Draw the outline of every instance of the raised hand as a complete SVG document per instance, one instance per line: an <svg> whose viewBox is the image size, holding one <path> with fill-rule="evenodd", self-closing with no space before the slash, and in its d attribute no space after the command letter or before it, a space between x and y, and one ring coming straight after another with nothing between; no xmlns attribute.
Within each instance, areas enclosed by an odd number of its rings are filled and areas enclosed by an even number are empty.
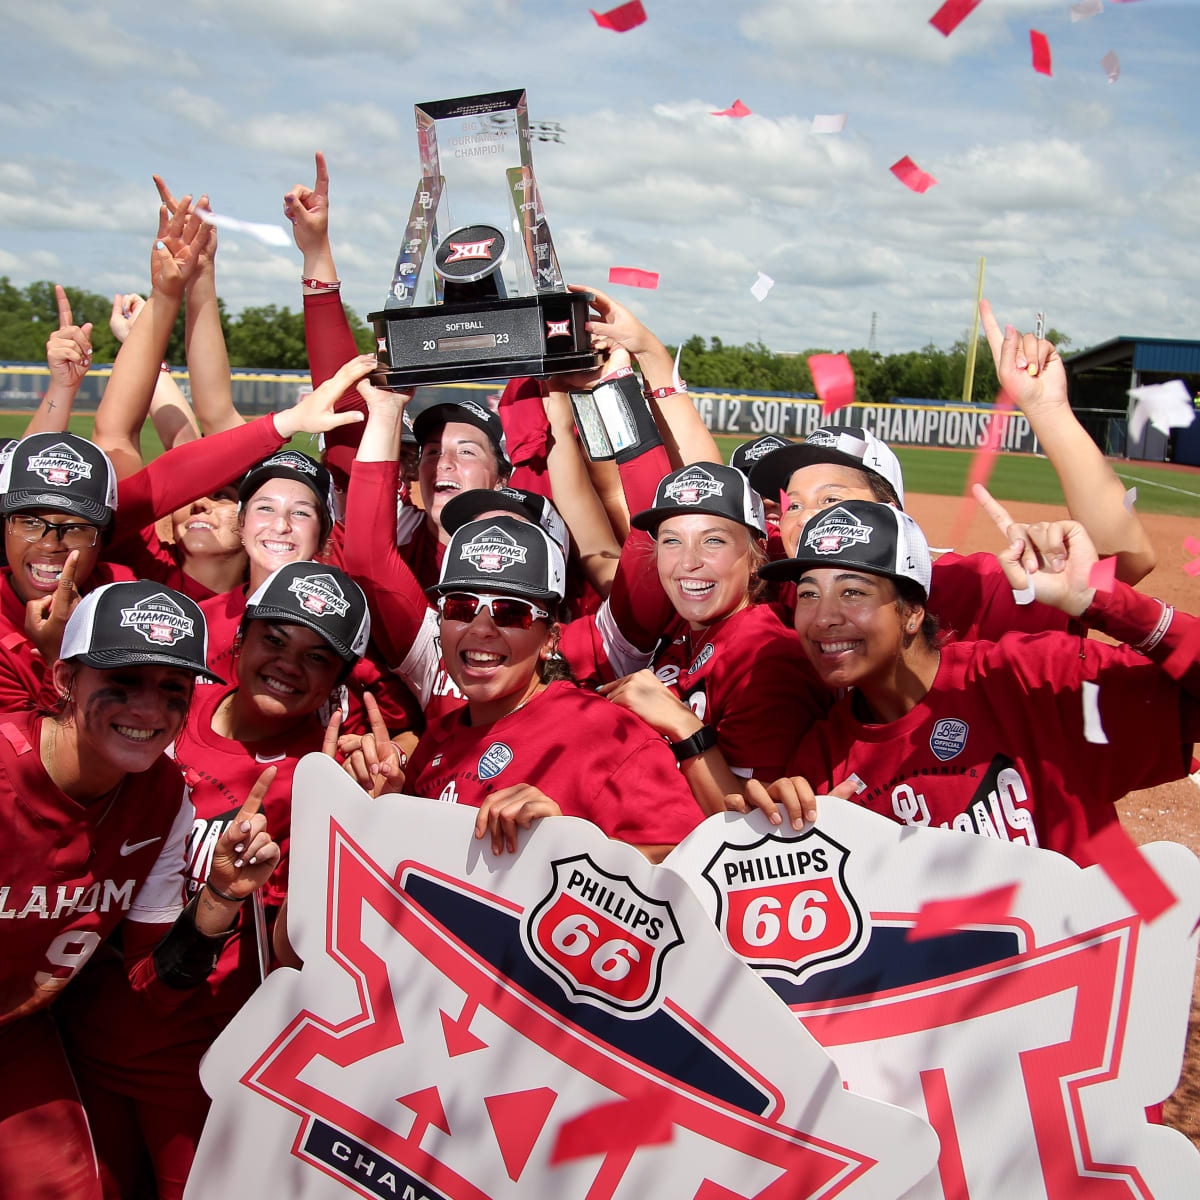
<svg viewBox="0 0 1200 1200"><path fill-rule="evenodd" d="M374 697L370 692L364 692L363 700L370 728L366 734L345 734L336 738L336 753L343 755L342 768L366 791L374 798L387 793L402 792L404 784L404 770L408 759L391 739L385 721ZM326 744L330 737L327 729Z"/></svg>
<svg viewBox="0 0 1200 1200"><path fill-rule="evenodd" d="M298 183L284 196L284 215L291 222L297 247L305 255L323 247L328 237L329 191L329 175L324 155L318 150L315 155L315 180L313 188Z"/></svg>
<svg viewBox="0 0 1200 1200"><path fill-rule="evenodd" d="M59 326L46 342L46 358L52 381L62 387L73 390L78 388L90 367L92 360L92 348L90 337L93 327L91 321L79 327L73 321L70 303L63 288L56 284L55 289L58 310Z"/></svg>
<svg viewBox="0 0 1200 1200"><path fill-rule="evenodd" d="M135 293L114 294L112 310L110 315L109 324L110 329L117 341L123 344L129 335L130 330L147 302L143 297Z"/></svg>
<svg viewBox="0 0 1200 1200"><path fill-rule="evenodd" d="M1063 569L1067 558L1067 529L1076 523L1069 520L1028 524L1014 521L1005 508L993 498L983 485L977 483L973 488L973 496L1009 543L1010 549L1019 541L1024 545L1018 560L1026 572L1043 571L1055 574Z"/></svg>
<svg viewBox="0 0 1200 1200"><path fill-rule="evenodd" d="M1063 551L1057 568L1052 570L1042 562L1039 554L1037 564L1031 569L1026 565L1028 544L1026 537L1018 538L996 556L1011 587L1018 593L1033 588L1037 600L1074 616L1082 616L1094 599L1095 589L1090 582L1092 568L1098 560L1097 552L1084 527L1078 521L1059 522Z"/></svg>
<svg viewBox="0 0 1200 1200"><path fill-rule="evenodd" d="M660 349L661 344L655 335L623 305L594 286L570 285L568 290L579 292L591 292L595 297L590 306L599 314L600 319L588 321L585 327L594 336L599 335L615 345L620 346L636 357L649 351Z"/></svg>
<svg viewBox="0 0 1200 1200"><path fill-rule="evenodd" d="M300 433L323 433L348 424L362 422L365 414L357 410L335 411L333 407L345 391L355 385L377 367L377 361L373 355L359 355L347 362L329 379L312 392L303 395L291 408L275 414L276 431L286 440Z"/></svg>
<svg viewBox="0 0 1200 1200"><path fill-rule="evenodd" d="M215 258L218 242L218 235L216 227L206 223L197 240L197 256L196 271L189 282L207 272L211 274L215 269ZM182 202L177 200L160 176L154 175L153 179L163 204L166 208L169 216L173 216L182 208L192 213L199 210L211 211L208 193L202 194L196 204L190 204L190 197L184 197Z"/></svg>
<svg viewBox="0 0 1200 1200"><path fill-rule="evenodd" d="M174 300L181 299L185 287L198 270L201 256L208 246L207 227L191 209L191 196L184 196L172 215L165 204L160 207L159 226L156 240L151 253L151 277L154 290Z"/></svg>
<svg viewBox="0 0 1200 1200"><path fill-rule="evenodd" d="M54 663L59 656L65 624L79 600L75 579L80 551L74 550L68 554L54 592L28 602L26 606L25 633L45 662Z"/></svg>
<svg viewBox="0 0 1200 1200"><path fill-rule="evenodd" d="M1001 387L1026 414L1068 405L1066 372L1061 357L1053 344L1030 333L1021 334L1012 325L1006 325L1002 332L988 301L984 298L980 303L980 316L992 354Z"/></svg>
<svg viewBox="0 0 1200 1200"><path fill-rule="evenodd" d="M280 860L280 847L271 839L266 817L260 810L264 799L278 770L273 765L266 769L255 783L241 809L229 824L215 847L207 882L218 898L242 901L265 884Z"/></svg>

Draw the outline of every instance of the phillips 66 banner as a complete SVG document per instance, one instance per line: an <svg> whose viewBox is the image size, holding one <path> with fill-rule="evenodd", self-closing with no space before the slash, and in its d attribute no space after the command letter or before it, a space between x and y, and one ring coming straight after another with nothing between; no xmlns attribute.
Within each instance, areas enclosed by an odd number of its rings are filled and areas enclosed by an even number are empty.
<svg viewBox="0 0 1200 1200"><path fill-rule="evenodd" d="M1142 922L1098 866L1083 870L1058 854L949 830L900 826L847 802L823 797L817 823L798 832L770 825L761 813L710 817L663 864L687 879L727 943L756 971L833 1057L851 1090L904 1106L932 1123L941 1143L938 1170L909 1193L916 1200L1019 1197L1023 1200L1188 1198L1200 1195L1200 1155L1182 1133L1147 1123L1144 1109L1166 1098L1177 1084L1186 1036L1200 914L1200 861L1184 846L1159 842L1140 851L1178 900L1151 924Z"/></svg>
<svg viewBox="0 0 1200 1200"><path fill-rule="evenodd" d="M831 1059L755 974L728 949L686 882L579 819L545 819L520 840L518 854L498 856L473 835L475 809L406 797L369 798L329 759L313 755L295 772L288 930L305 966L273 972L203 1061L202 1081L214 1100L186 1197L398 1197L411 1200L671 1198L702 1200L900 1197L936 1167L939 1142L927 1122L912 1112L847 1091Z"/></svg>

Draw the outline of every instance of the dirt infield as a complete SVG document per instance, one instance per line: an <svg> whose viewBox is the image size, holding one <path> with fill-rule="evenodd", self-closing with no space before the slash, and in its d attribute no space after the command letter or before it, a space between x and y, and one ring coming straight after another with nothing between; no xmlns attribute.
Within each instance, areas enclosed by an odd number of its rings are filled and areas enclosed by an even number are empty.
<svg viewBox="0 0 1200 1200"><path fill-rule="evenodd" d="M1177 841L1200 856L1200 786L1189 779L1128 795L1118 806L1124 827L1138 844L1161 840ZM1200 614L1200 578L1194 579L1183 571L1183 565L1191 558L1182 545L1188 535L1200 536L1200 530L1193 519L1146 513L1140 517L1154 544L1159 564L1139 587L1183 610ZM1167 1123L1184 1132L1200 1147L1200 976L1193 997L1188 1045L1181 1082L1165 1109ZM932 546L947 547L960 514L961 499L935 495L909 495L905 506L925 531ZM983 513L976 508L964 537L953 548L961 552L999 551L1004 543L999 533ZM1005 506L1015 519L1028 522L1065 517L1065 510L1056 506L1005 501Z"/></svg>

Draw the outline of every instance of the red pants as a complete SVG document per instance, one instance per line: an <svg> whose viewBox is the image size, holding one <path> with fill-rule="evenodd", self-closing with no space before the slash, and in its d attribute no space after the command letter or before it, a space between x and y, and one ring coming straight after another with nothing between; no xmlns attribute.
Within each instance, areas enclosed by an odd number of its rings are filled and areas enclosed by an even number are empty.
<svg viewBox="0 0 1200 1200"><path fill-rule="evenodd" d="M0 1200L98 1200L102 1195L93 1145L74 1080L48 1009L0 1026Z"/></svg>

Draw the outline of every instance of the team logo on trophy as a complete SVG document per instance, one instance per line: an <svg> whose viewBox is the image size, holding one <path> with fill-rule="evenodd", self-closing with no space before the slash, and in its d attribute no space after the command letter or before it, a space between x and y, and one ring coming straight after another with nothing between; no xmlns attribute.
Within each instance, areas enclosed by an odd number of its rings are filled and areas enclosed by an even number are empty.
<svg viewBox="0 0 1200 1200"><path fill-rule="evenodd" d="M377 385L396 387L588 370L600 365L585 328L590 295L565 289L533 170L530 126L524 89L511 91L418 104L415 109L421 171L385 309L371 314L381 369L371 377ZM473 220L463 224L460 217L469 212Z"/></svg>

